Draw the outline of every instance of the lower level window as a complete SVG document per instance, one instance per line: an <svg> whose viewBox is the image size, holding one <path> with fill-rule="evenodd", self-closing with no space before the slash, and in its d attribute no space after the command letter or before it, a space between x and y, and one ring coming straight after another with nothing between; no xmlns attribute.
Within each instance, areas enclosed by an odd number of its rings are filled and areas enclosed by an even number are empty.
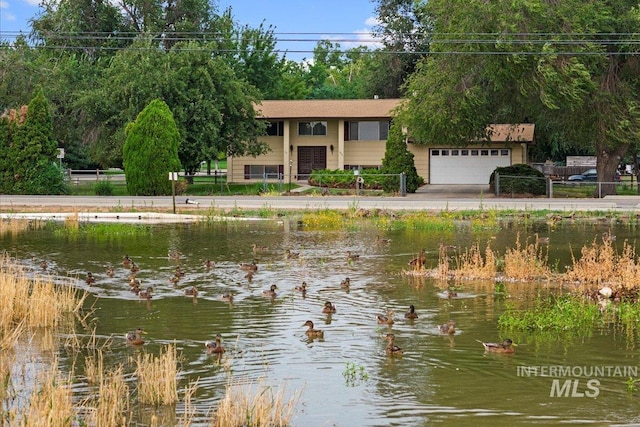
<svg viewBox="0 0 640 427"><path fill-rule="evenodd" d="M266 174L266 178L271 179L278 179L281 172L281 167L278 165L245 165L244 170L244 179L262 179Z"/></svg>

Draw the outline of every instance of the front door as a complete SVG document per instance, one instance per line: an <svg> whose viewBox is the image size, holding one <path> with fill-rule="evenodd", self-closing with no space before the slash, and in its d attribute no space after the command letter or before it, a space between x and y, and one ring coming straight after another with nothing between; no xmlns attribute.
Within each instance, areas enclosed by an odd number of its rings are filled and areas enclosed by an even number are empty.
<svg viewBox="0 0 640 427"><path fill-rule="evenodd" d="M313 170L326 169L326 163L327 159L326 148L325 146L298 146L298 179L307 179Z"/></svg>

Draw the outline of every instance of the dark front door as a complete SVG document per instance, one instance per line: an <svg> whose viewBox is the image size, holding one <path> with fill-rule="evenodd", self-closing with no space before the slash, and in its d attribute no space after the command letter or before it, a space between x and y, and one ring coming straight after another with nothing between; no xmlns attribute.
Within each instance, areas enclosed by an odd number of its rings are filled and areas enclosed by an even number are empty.
<svg viewBox="0 0 640 427"><path fill-rule="evenodd" d="M307 179L313 170L322 169L326 169L326 160L327 158L325 146L300 146L298 149L298 179Z"/></svg>

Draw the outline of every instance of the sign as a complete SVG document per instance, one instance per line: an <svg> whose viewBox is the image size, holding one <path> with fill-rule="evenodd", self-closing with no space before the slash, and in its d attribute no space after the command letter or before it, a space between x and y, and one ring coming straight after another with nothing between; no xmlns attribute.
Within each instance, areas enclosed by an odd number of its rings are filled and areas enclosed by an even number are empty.
<svg viewBox="0 0 640 427"><path fill-rule="evenodd" d="M58 148L58 152L57 157L59 159L63 159L65 156L65 152L64 148Z"/></svg>
<svg viewBox="0 0 640 427"><path fill-rule="evenodd" d="M169 172L169 180L172 181L178 181L178 172Z"/></svg>

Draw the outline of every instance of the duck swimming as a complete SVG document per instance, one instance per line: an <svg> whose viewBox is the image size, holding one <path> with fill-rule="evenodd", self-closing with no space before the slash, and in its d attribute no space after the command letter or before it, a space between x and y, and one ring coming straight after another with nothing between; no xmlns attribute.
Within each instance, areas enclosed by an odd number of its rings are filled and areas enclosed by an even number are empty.
<svg viewBox="0 0 640 427"><path fill-rule="evenodd" d="M360 255L355 253L350 252L352 251L347 251L347 257L346 255L347 262L350 262L358 260L360 257Z"/></svg>
<svg viewBox="0 0 640 427"><path fill-rule="evenodd" d="M340 287L344 289L348 289L350 286L350 279L351 278L347 277L343 280L341 280L340 285Z"/></svg>
<svg viewBox="0 0 640 427"><path fill-rule="evenodd" d="M333 302L329 301L326 301L322 310L322 313L325 314L335 314L336 312L336 306L331 303Z"/></svg>
<svg viewBox="0 0 640 427"><path fill-rule="evenodd" d="M142 299L146 299L148 300L152 298L153 287L149 287L145 290L141 290L138 292L138 296Z"/></svg>
<svg viewBox="0 0 640 427"><path fill-rule="evenodd" d="M446 334L453 335L455 332L455 322L456 321L450 320L446 323L438 326L439 330L442 334Z"/></svg>
<svg viewBox="0 0 640 427"><path fill-rule="evenodd" d="M230 294L223 294L220 296L221 300L227 302L232 303L234 299L234 294L232 293L228 293Z"/></svg>
<svg viewBox="0 0 640 427"><path fill-rule="evenodd" d="M393 316L393 312L388 310L386 315L376 315L378 324L385 324L392 325L394 322Z"/></svg>
<svg viewBox="0 0 640 427"><path fill-rule="evenodd" d="M419 255L415 258L410 261L409 261L408 265L409 265L414 268L419 269L420 269L425 265L426 261L426 257L424 249L421 249Z"/></svg>
<svg viewBox="0 0 640 427"><path fill-rule="evenodd" d="M305 293L307 289L307 284L304 280L301 285L297 286L295 286L294 290L298 292L300 292Z"/></svg>
<svg viewBox="0 0 640 427"><path fill-rule="evenodd" d="M395 335L392 333L388 333L385 337L388 343L385 349L385 351L387 355L401 355L403 354L403 350L395 344Z"/></svg>
<svg viewBox="0 0 640 427"><path fill-rule="evenodd" d="M257 271L258 267L255 260L250 263L242 263L240 264L240 268L245 271L251 271L249 272Z"/></svg>
<svg viewBox="0 0 640 427"><path fill-rule="evenodd" d="M288 259L295 259L299 258L300 253L293 252L289 249L286 249L285 252L285 258Z"/></svg>
<svg viewBox="0 0 640 427"><path fill-rule="evenodd" d="M184 290L185 296L189 296L196 297L198 296L198 291L196 287L194 286L187 288Z"/></svg>
<svg viewBox="0 0 640 427"><path fill-rule="evenodd" d="M409 307L409 311L405 313L404 317L407 319L417 319L418 317L417 313L415 311L415 307L414 305L410 305Z"/></svg>
<svg viewBox="0 0 640 427"><path fill-rule="evenodd" d="M510 354L515 352L514 344L511 339L507 338L501 343L488 343L477 340L479 342L483 345L486 352L499 353Z"/></svg>
<svg viewBox="0 0 640 427"><path fill-rule="evenodd" d="M262 292L263 296L271 297L272 298L276 297L277 294L276 294L275 290L278 289L276 285L274 284L273 286L272 284L269 290L265 290Z"/></svg>
<svg viewBox="0 0 640 427"><path fill-rule="evenodd" d="M132 332L128 332L125 337L128 344L135 345L141 345L145 343L146 342L142 339L141 335L145 333L141 328L137 328L136 330Z"/></svg>
<svg viewBox="0 0 640 427"><path fill-rule="evenodd" d="M311 320L307 320L302 326L304 326L308 327L308 328L305 333L308 337L313 338L319 338L324 336L324 331L322 330L314 329L314 325L312 321Z"/></svg>
<svg viewBox="0 0 640 427"><path fill-rule="evenodd" d="M217 334L215 338L215 341L206 341L204 345L205 345L208 354L219 354L219 355L225 352L226 351L222 345L221 344L221 335Z"/></svg>
<svg viewBox="0 0 640 427"><path fill-rule="evenodd" d="M91 272L87 272L87 277L86 275L85 281L88 285L92 285L92 284L96 283L96 280Z"/></svg>

